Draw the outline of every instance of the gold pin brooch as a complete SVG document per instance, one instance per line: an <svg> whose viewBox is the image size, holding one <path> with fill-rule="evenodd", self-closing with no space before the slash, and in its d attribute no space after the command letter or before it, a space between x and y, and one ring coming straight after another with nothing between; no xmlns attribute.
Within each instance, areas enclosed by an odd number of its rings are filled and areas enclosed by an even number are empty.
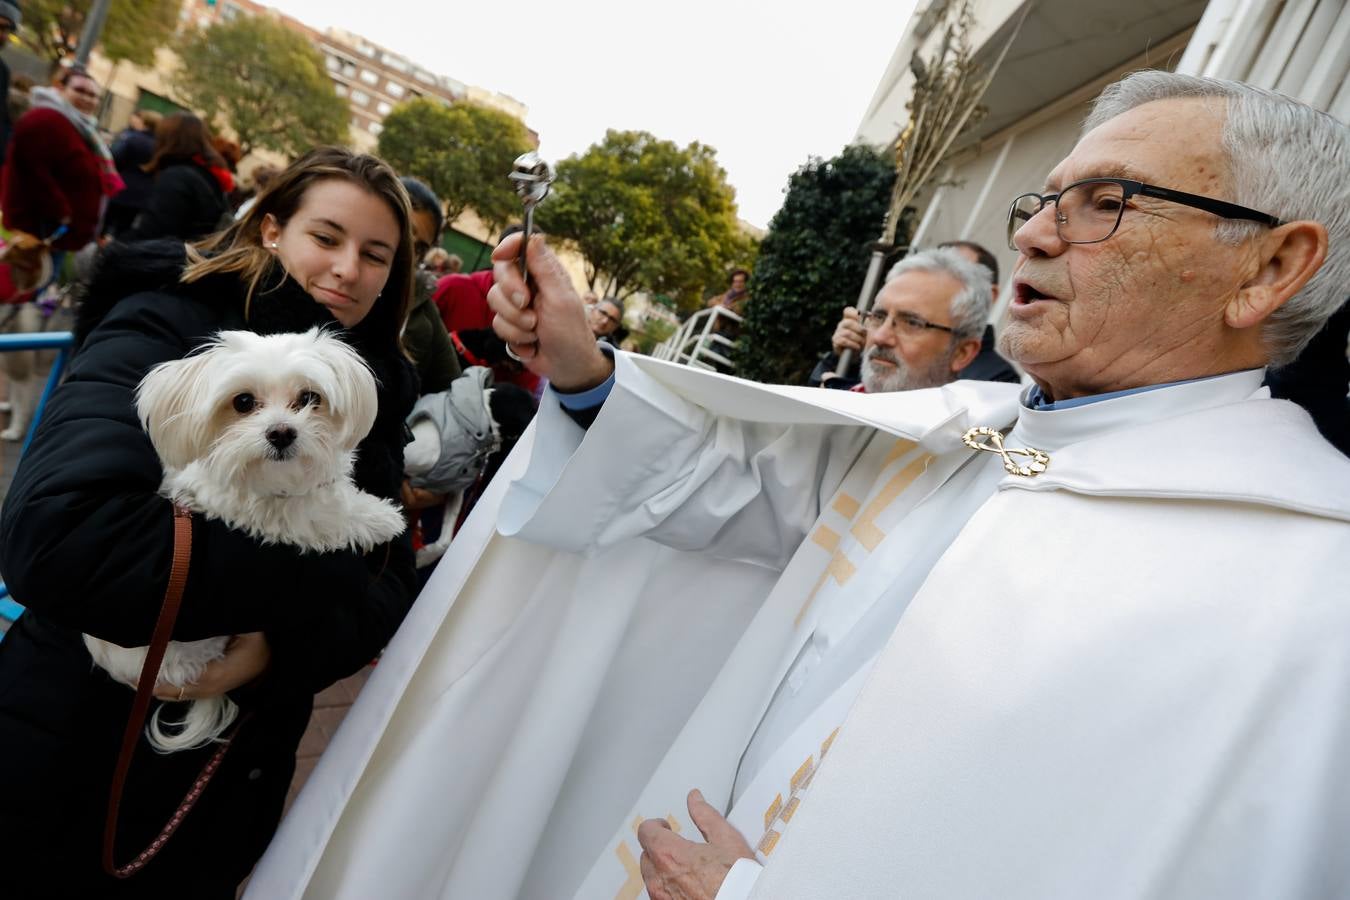
<svg viewBox="0 0 1350 900"><path fill-rule="evenodd" d="M1010 474L1026 477L1033 477L1046 471L1050 462L1049 454L1034 448L1006 448L1003 442L1004 436L1001 431L988 427L976 427L967 431L963 437L965 445L976 450L1000 454L1003 460L1005 470ZM1019 465L1012 457L1016 455L1031 458L1027 465Z"/></svg>

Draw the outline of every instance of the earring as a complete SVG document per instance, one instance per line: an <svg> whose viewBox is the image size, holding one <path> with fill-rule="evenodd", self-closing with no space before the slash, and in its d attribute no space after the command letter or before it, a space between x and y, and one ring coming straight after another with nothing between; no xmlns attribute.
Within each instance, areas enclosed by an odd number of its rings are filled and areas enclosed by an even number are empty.
<svg viewBox="0 0 1350 900"><path fill-rule="evenodd" d="M273 241L267 245L270 249L274 250L278 249L278 242Z"/></svg>

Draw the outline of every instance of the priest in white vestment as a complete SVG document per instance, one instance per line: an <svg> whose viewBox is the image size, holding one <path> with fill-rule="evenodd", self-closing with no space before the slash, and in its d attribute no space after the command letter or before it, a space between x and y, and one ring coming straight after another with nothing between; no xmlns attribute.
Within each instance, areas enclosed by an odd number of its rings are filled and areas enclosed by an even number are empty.
<svg viewBox="0 0 1350 900"><path fill-rule="evenodd" d="M261 898L819 898L1350 897L1350 464L1321 438L1305 413L1261 388L1265 367L1290 361L1343 300L1350 277L1350 138L1344 125L1293 101L1238 84L1147 71L1107 89L1073 152L1009 212L1020 257L1001 349L1033 377L1032 387L960 382L940 389L873 396L759 386L596 349L567 276L541 241L529 245L532 294L516 272L517 238L497 248L497 332L551 384L534 431L464 528L259 865L246 896Z"/></svg>

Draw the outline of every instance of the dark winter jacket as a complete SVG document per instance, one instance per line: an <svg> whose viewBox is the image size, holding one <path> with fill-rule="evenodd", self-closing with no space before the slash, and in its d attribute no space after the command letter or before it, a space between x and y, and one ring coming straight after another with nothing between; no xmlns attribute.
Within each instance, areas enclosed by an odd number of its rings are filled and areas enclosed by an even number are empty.
<svg viewBox="0 0 1350 900"><path fill-rule="evenodd" d="M193 162L185 160L168 164L156 174L145 207L136 218L126 236L127 240L143 240L161 238L176 238L183 241L191 241L217 231L229 209L226 196L215 176L207 169Z"/></svg>
<svg viewBox="0 0 1350 900"><path fill-rule="evenodd" d="M132 208L138 211L144 208L149 198L154 176L144 171L143 167L150 162L155 150L155 137L152 131L128 127L117 136L111 148L111 153L118 172L125 184L125 188L112 199L111 206Z"/></svg>
<svg viewBox="0 0 1350 900"><path fill-rule="evenodd" d="M6 152L12 129L8 100L10 87L10 71L6 62L0 58L0 167L4 164Z"/></svg>
<svg viewBox="0 0 1350 900"><path fill-rule="evenodd" d="M404 333L404 343L415 363L420 384L419 392L423 395L447 390L456 377L462 373L459 359L444 325L439 311L431 296L435 286L434 280L420 273L415 287L417 291Z"/></svg>
<svg viewBox="0 0 1350 900"><path fill-rule="evenodd" d="M0 516L0 567L15 599L29 608L0 643L0 815L0 844L6 851L3 893L11 897L229 898L266 846L280 815L315 692L366 665L393 635L414 598L413 559L407 534L364 558L355 553L303 554L287 546L265 546L217 522L194 516L191 564L175 639L264 631L272 651L271 665L260 681L232 694L249 717L195 809L156 859L130 880L115 883L99 873L99 841L112 769L133 693L92 666L80 632L128 646L146 645L164 595L173 544L170 503L156 493L163 470L134 410L134 387L151 366L183 356L219 330L248 328L261 333L296 331L333 320L294 281L269 278L245 317L242 286L234 276L215 276L189 286L176 283L184 259L181 242L112 246L90 290L77 331L83 342L17 472ZM385 498L399 496L405 419L413 401L415 376L397 348L358 327L345 333L374 369L380 384L379 417L359 449L356 482ZM204 762L204 750L158 756L142 741L127 784L117 856L123 862L140 851L174 811Z"/></svg>
<svg viewBox="0 0 1350 900"><path fill-rule="evenodd" d="M15 124L3 172L3 191L0 200L6 229L45 238L54 233L63 221L69 223L69 231L52 245L57 250L78 250L95 238L104 194L99 157L61 112L48 108L34 108L25 113Z"/></svg>
<svg viewBox="0 0 1350 900"><path fill-rule="evenodd" d="M1012 383L1018 383L1020 378L1017 372L1006 359L997 353L997 344L993 325L986 325L982 338L981 350L974 360L960 371L956 377L960 380L970 380Z"/></svg>

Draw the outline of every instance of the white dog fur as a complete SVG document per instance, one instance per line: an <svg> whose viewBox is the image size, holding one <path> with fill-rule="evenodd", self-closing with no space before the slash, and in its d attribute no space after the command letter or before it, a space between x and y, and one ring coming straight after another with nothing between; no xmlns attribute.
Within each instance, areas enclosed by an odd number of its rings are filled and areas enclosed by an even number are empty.
<svg viewBox="0 0 1350 900"><path fill-rule="evenodd" d="M348 548L366 552L400 534L407 526L399 505L359 490L352 481L356 446L372 427L378 407L374 375L355 350L332 335L313 328L306 333L263 336L244 331L221 332L199 352L152 368L137 388L137 411L165 469L160 493L208 518L216 518L266 543L285 543L316 553ZM235 703L223 696L192 701L182 722L162 723L158 707L146 732L152 747L164 753L201 746L218 739L238 715ZM230 636L187 642L169 642L158 682L179 688L196 683L208 663L223 656ZM135 686L147 648L125 648L85 635L84 640L96 663L118 680Z"/></svg>

